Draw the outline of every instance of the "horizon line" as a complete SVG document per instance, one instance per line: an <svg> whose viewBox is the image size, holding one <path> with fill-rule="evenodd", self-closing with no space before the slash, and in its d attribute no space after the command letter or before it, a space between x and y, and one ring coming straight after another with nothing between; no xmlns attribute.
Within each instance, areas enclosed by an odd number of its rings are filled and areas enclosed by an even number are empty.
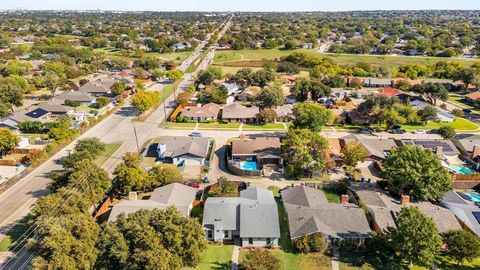
<svg viewBox="0 0 480 270"><path fill-rule="evenodd" d="M0 9L0 12L5 12L34 11L40 11L44 12L53 11L59 12L57 11L82 12L86 11L107 12L178 12L217 13L236 13L234 12L246 13L250 12L257 13L316 13L320 12L329 13L352 12L369 12L392 11L480 11L480 9L437 9L433 8L421 9L381 9L347 10L317 10L311 11L303 10L293 10L289 11L285 10L124 10L102 9L36 9L14 8L8 9Z"/></svg>

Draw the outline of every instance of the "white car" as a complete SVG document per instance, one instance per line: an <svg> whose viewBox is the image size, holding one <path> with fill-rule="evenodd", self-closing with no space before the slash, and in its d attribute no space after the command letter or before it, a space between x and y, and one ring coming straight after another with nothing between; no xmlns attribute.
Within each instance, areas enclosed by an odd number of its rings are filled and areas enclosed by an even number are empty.
<svg viewBox="0 0 480 270"><path fill-rule="evenodd" d="M424 130L417 130L413 131L413 134L426 134L428 133Z"/></svg>
<svg viewBox="0 0 480 270"><path fill-rule="evenodd" d="M197 137L202 137L202 134L199 132L193 132L188 136L193 137L195 138L196 137L199 138Z"/></svg>

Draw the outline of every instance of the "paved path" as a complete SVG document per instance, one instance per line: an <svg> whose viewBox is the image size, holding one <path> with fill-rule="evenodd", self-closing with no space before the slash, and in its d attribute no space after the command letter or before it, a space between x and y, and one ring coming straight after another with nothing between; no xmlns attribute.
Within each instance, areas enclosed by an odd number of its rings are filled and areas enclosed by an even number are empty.
<svg viewBox="0 0 480 270"><path fill-rule="evenodd" d="M235 243L233 250L231 261L232 265L232 270L237 270L239 265L239 260L240 246L236 244Z"/></svg>
<svg viewBox="0 0 480 270"><path fill-rule="evenodd" d="M332 265L332 270L339 270L339 256L340 258L338 247L334 246L333 247Z"/></svg>

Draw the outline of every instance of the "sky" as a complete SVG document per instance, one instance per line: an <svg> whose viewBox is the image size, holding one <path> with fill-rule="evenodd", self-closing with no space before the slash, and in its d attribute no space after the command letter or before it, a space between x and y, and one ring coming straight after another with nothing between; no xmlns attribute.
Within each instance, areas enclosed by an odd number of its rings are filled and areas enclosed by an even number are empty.
<svg viewBox="0 0 480 270"><path fill-rule="evenodd" d="M91 10L95 9L106 10L113 10L136 11L144 10L155 11L335 11L358 10L370 10L441 9L480 9L480 0L0 0L0 10L10 9L49 10Z"/></svg>

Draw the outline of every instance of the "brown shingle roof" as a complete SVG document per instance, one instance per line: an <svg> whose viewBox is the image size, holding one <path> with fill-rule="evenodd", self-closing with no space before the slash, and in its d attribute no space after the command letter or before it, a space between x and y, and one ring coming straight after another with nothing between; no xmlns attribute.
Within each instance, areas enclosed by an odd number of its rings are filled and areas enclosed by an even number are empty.
<svg viewBox="0 0 480 270"><path fill-rule="evenodd" d="M214 103L209 103L199 107L187 107L182 111L181 116L188 117L199 117L212 118L216 118L219 112L220 108L220 106Z"/></svg>
<svg viewBox="0 0 480 270"><path fill-rule="evenodd" d="M480 98L480 92L478 91L474 92L473 92L469 94L465 95L465 97L471 100L476 100Z"/></svg>
<svg viewBox="0 0 480 270"><path fill-rule="evenodd" d="M244 119L255 118L256 116L259 112L259 108L257 107L247 107L242 105L238 103L234 103L224 107L223 113L222 116L223 119Z"/></svg>
<svg viewBox="0 0 480 270"><path fill-rule="evenodd" d="M257 138L252 140L234 140L232 143L232 155L255 155L258 157L264 157L270 155L277 157L280 157L280 138Z"/></svg>

